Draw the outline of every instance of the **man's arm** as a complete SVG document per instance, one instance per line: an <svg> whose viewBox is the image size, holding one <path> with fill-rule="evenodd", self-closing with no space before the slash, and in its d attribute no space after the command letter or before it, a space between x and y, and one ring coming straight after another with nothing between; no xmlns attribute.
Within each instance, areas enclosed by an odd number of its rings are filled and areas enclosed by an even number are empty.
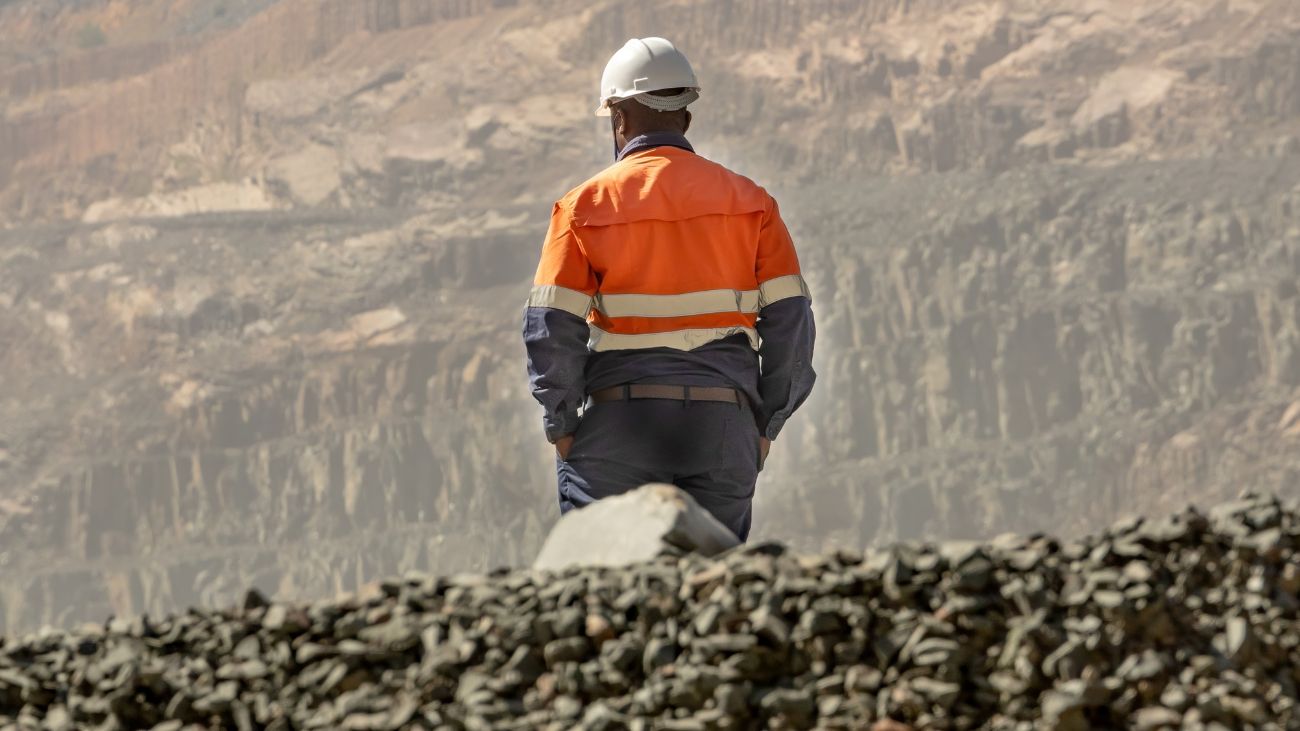
<svg viewBox="0 0 1300 731"><path fill-rule="evenodd" d="M771 209L765 213L760 235L756 272L760 287L760 311L756 326L760 339L760 375L759 392L762 400L758 415L760 433L764 439L775 440L788 417L807 399L816 378L812 365L815 330L810 294L801 274L793 242L773 200Z"/></svg>
<svg viewBox="0 0 1300 731"><path fill-rule="evenodd" d="M760 309L757 327L760 337L760 378L759 391L763 401L759 417L760 433L769 440L774 440L788 418L806 399L811 392L815 377L811 362L815 337L815 329L810 300L804 296L785 298Z"/></svg>
<svg viewBox="0 0 1300 731"><path fill-rule="evenodd" d="M567 312L553 308L529 306L525 311L523 335L526 346L530 384L534 396L544 409L543 422L546 438L553 443L577 430L578 423L578 409L584 397L584 371L589 330L586 321Z"/></svg>
<svg viewBox="0 0 1300 731"><path fill-rule="evenodd" d="M596 279L572 229L570 213L558 203L554 209L539 265L525 311L523 333L532 393L544 409L543 423L548 441L555 443L577 430L578 410L585 397L584 373L588 352L589 329L586 320L596 288Z"/></svg>

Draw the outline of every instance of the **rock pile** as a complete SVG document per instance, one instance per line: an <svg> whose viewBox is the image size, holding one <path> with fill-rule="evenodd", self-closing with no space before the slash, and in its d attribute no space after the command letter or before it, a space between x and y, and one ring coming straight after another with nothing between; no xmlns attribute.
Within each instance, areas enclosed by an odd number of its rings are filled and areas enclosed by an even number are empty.
<svg viewBox="0 0 1300 731"><path fill-rule="evenodd" d="M748 545L715 558L667 557L626 569L572 569L558 574L524 571L446 578L409 577L382 584L364 595L305 607L271 603L252 591L241 607L224 611L196 610L163 620L111 620L103 628L31 635L0 645L0 727L36 728L521 729L877 729L1296 728L1300 721L1300 511L1273 498L1250 496L1204 513L1190 510L1163 520L1127 520L1099 536L1066 546L1049 537L999 538L987 544L900 545L864 556L837 554L802 559L773 544Z"/></svg>

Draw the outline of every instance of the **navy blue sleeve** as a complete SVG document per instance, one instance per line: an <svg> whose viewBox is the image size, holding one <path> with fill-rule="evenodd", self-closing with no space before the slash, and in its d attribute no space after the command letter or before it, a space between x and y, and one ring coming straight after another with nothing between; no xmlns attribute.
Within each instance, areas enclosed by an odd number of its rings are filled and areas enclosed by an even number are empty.
<svg viewBox="0 0 1300 731"><path fill-rule="evenodd" d="M584 374L588 353L589 328L586 320L562 309L531 306L525 309L523 331L531 389L534 396L544 409L544 426L547 439L552 442L577 430L579 418L578 410L585 398L585 385Z"/></svg>
<svg viewBox="0 0 1300 731"><path fill-rule="evenodd" d="M756 326L760 337L760 375L759 392L762 400L758 416L759 432L769 439L775 439L789 416L805 401L812 389L816 375L812 367L815 327L810 300L805 297L789 297L763 307L760 311Z"/></svg>

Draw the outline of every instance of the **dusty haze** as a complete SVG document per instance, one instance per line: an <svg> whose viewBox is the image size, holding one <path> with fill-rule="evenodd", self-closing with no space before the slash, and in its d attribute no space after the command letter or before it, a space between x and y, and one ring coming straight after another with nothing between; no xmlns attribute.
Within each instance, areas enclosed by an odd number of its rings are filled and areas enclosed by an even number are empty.
<svg viewBox="0 0 1300 731"><path fill-rule="evenodd" d="M776 195L799 245L818 317L818 389L782 434L760 483L754 539L783 539L800 548L856 547L899 538L977 538L1011 530L1080 534L1122 516L1214 502L1249 488L1300 495L1300 5L1291 0L966 2L961 0L582 2L575 0L0 0L0 632L229 601L251 584L282 597L324 596L406 569L450 572L526 562L557 515L551 459L526 383L519 320L551 202L610 160L607 122L590 117L597 76L607 56L631 36L667 35L691 57L705 87L691 135L700 152L756 179Z"/></svg>

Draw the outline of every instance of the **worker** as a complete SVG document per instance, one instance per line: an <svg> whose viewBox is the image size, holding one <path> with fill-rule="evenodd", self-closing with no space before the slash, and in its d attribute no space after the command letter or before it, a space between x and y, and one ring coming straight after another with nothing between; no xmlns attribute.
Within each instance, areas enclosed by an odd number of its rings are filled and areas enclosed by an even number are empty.
<svg viewBox="0 0 1300 731"><path fill-rule="evenodd" d="M651 482L677 484L743 541L750 533L754 487L771 446L789 417L809 396L815 376L811 363L815 333L810 298L792 241L773 198L754 182L698 155L685 136L693 117L687 106L699 98L701 88L687 58L666 39L655 37L631 40L613 55L602 74L597 115L610 117L616 162L555 203L525 314L523 332L533 395L543 405L545 434L556 450L560 508L563 513Z"/></svg>

